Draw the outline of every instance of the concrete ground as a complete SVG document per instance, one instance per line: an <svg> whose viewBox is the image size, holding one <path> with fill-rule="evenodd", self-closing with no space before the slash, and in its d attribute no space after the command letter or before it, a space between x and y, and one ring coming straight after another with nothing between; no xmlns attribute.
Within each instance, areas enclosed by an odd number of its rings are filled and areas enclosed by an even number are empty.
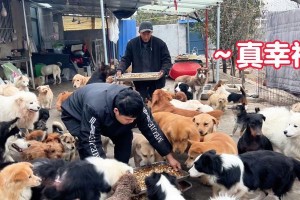
<svg viewBox="0 0 300 200"><path fill-rule="evenodd" d="M197 178L190 178L190 177L186 180L193 184L192 188L184 193L184 197L189 200L206 200L210 198L211 192L211 187L202 185ZM67 90L69 91L73 91L72 83L69 81L63 83L59 85L51 85L51 89L53 90L54 95L54 99L52 108L50 111L50 118L47 123L50 128L53 121L60 121L60 114L55 108L56 98L60 92ZM221 119L217 130L230 134L232 132L235 121L234 122L234 117L232 111L227 109ZM248 108L249 111L254 111L254 107L260 107L261 109L264 107L269 106L266 102L262 103L259 99L249 99L249 103ZM186 155L175 155L176 158L181 162L183 169L187 170L184 165L184 163L187 157ZM247 84L245 89L250 93L255 93L255 87ZM169 79L167 83L166 87L173 90L174 84L173 80ZM113 157L113 149L110 145L108 152L108 157ZM235 141L239 140L236 132L236 136L234 136ZM130 165L134 166L132 158L130 161ZM230 106L232 105L227 105Z"/></svg>

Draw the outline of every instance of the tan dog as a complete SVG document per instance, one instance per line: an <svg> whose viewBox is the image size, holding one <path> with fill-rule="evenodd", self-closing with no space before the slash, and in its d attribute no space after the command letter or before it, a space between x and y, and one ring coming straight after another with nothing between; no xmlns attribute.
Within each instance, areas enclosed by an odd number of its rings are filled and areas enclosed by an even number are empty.
<svg viewBox="0 0 300 200"><path fill-rule="evenodd" d="M152 101L147 105L150 105L152 114L153 113L160 112L169 112L180 115L188 117L193 117L199 114L201 114L201 112L183 109L177 108L171 104L172 97L171 94L161 89L156 89L158 90L155 90L152 96ZM213 110L215 111L206 112L211 115L217 119L221 119L220 118L224 112L219 110Z"/></svg>
<svg viewBox="0 0 300 200"><path fill-rule="evenodd" d="M18 162L20 163L15 163L8 166L3 169L0 173L0 196L2 200L18 200L22 199L22 192L24 192L24 190L30 190L31 187L35 187L40 185L41 183L41 179L33 174L33 169L32 171L33 166L31 163L25 162Z"/></svg>
<svg viewBox="0 0 300 200"><path fill-rule="evenodd" d="M45 85L37 87L38 93L39 91L38 98L40 105L42 108L51 109L53 98L53 93L50 87L48 86L50 85Z"/></svg>
<svg viewBox="0 0 300 200"><path fill-rule="evenodd" d="M214 93L209 96L208 103L209 105L214 107L215 109L225 111L225 109L228 103L227 97L228 95L221 93Z"/></svg>
<svg viewBox="0 0 300 200"><path fill-rule="evenodd" d="M26 76L22 75L22 76L17 77L14 79L14 83L15 87L19 89L21 91L29 91L29 87L28 89L29 83L29 78Z"/></svg>
<svg viewBox="0 0 300 200"><path fill-rule="evenodd" d="M153 116L155 120L159 125L163 132L166 136L172 145L173 149L173 153L174 152L182 154L187 150L188 146L188 140L199 141L200 141L200 136L195 126L192 121L192 118L179 115L167 112L158 112L153 114Z"/></svg>
<svg viewBox="0 0 300 200"><path fill-rule="evenodd" d="M188 168L192 167L195 158L201 154L205 152L213 149L216 150L217 154L223 154L221 153L232 154L238 154L237 145L233 139L228 134L220 132L215 132L205 136L203 142L191 141L190 139L189 141L191 145L188 152L188 157L185 163Z"/></svg>
<svg viewBox="0 0 300 200"><path fill-rule="evenodd" d="M18 93L20 90L12 84L4 84L0 85L0 95L5 96L12 96Z"/></svg>
<svg viewBox="0 0 300 200"><path fill-rule="evenodd" d="M80 75L82 74L78 74L74 75L74 76L72 80L73 86L74 88L78 88L82 87L86 85L90 78L91 77L87 77Z"/></svg>
<svg viewBox="0 0 300 200"><path fill-rule="evenodd" d="M74 92L65 91L63 92L62 92L58 95L56 103L56 109L59 111L61 111L61 107L62 103Z"/></svg>
<svg viewBox="0 0 300 200"><path fill-rule="evenodd" d="M217 119L210 115L205 113L203 113L193 117L192 121L196 126L198 134L199 133L202 138L200 139L202 140L204 136L215 131L215 126L219 124L219 121Z"/></svg>
<svg viewBox="0 0 300 200"><path fill-rule="evenodd" d="M142 134L133 132L132 150L131 157L134 157L135 167L139 167L142 165L149 165L152 163L163 160L162 158L155 150L150 144L149 142Z"/></svg>
<svg viewBox="0 0 300 200"><path fill-rule="evenodd" d="M194 97L195 99L199 100L200 96L201 92L202 94L203 87L207 81L208 77L208 69L206 68L198 68L195 75L193 76L187 75L183 75L176 78L175 81L176 83L181 82L188 84L192 89L193 93L195 94Z"/></svg>
<svg viewBox="0 0 300 200"><path fill-rule="evenodd" d="M76 141L74 137L69 133L65 133L61 135L60 136L60 141L64 148L63 159L65 159L67 161L71 161L75 160L76 156L76 149L75 145Z"/></svg>
<svg viewBox="0 0 300 200"><path fill-rule="evenodd" d="M57 62L57 64L53 64L44 66L41 68L41 73L44 77L45 82L48 83L48 75L53 75L54 81L53 85L54 84L56 84L56 79L58 79L58 84L62 83L61 82L61 71L60 66L61 68L62 64L61 62Z"/></svg>

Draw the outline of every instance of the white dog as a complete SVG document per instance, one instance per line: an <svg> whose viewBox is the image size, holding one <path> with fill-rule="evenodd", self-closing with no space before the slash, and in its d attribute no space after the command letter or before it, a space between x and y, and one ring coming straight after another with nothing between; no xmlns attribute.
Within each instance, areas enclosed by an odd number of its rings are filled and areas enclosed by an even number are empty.
<svg viewBox="0 0 300 200"><path fill-rule="evenodd" d="M9 121L18 117L20 118L17 123L18 128L34 129L33 123L38 120L40 106L38 102L37 96L33 93L31 92L27 92L21 91L17 94L12 96L5 97L7 96L0 96L0 103L1 101L0 108L1 112L0 113L0 121Z"/></svg>
<svg viewBox="0 0 300 200"><path fill-rule="evenodd" d="M58 84L62 83L61 82L61 78L60 73L61 75L61 71L60 67L62 66L62 63L58 62L57 64L53 64L44 66L41 68L41 73L45 78L45 82L49 83L48 82L48 75L51 75L52 73L54 80L54 84L56 84L56 77L58 80Z"/></svg>
<svg viewBox="0 0 300 200"><path fill-rule="evenodd" d="M9 162L13 162L15 161L19 162L22 161L22 154L23 150L28 148L30 146L28 142L26 141L24 137L19 134L15 134L17 135L10 136L7 140L5 144L5 151L3 156L4 156L5 161Z"/></svg>
<svg viewBox="0 0 300 200"><path fill-rule="evenodd" d="M187 100L186 102L182 102L182 101L175 99L173 99L169 102L173 105L178 108L190 110L197 110L201 112L209 112L214 110L211 106L203 104L198 100Z"/></svg>
<svg viewBox="0 0 300 200"><path fill-rule="evenodd" d="M37 87L38 93L39 91L38 98L39 102L42 108L51 109L53 99L53 95L54 96L52 91L50 87L48 86L50 85L45 85Z"/></svg>

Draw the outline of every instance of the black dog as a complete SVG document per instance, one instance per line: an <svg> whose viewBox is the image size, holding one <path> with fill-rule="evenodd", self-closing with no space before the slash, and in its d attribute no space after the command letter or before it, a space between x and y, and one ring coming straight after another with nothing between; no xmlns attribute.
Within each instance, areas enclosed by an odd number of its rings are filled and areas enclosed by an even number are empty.
<svg viewBox="0 0 300 200"><path fill-rule="evenodd" d="M4 122L0 122L0 163L3 163L4 161L3 155L5 151L5 144L7 140L9 137L18 133L19 133L20 130L19 129L16 125L16 121L17 122L19 118L18 117L10 121Z"/></svg>
<svg viewBox="0 0 300 200"><path fill-rule="evenodd" d="M38 121L34 122L34 129L37 130L41 130L46 131L48 129L46 125L47 121L49 118L50 117L49 110L44 108L41 108L39 111L39 116Z"/></svg>
<svg viewBox="0 0 300 200"><path fill-rule="evenodd" d="M113 75L117 72L113 69L111 69L109 65L106 65L102 62L100 67L96 68L97 69L93 72L91 77L87 83L87 84L96 83L104 83L106 82L106 78L109 76Z"/></svg>
<svg viewBox="0 0 300 200"><path fill-rule="evenodd" d="M263 135L262 134L262 125L264 120L265 122L265 116L261 114L253 113L247 113L245 121L246 125L246 129L244 133L239 140L237 145L238 149L238 153L241 154L249 151L264 150L273 150L272 145L268 138Z"/></svg>
<svg viewBox="0 0 300 200"><path fill-rule="evenodd" d="M145 178L145 182L147 189L147 196L149 200L160 200L171 199L175 199L179 200L180 199L185 199L181 196L181 192L177 189L177 186L176 177L169 174L165 172L161 173L157 173L153 172L149 177ZM170 188L174 188L171 190L170 192Z"/></svg>
<svg viewBox="0 0 300 200"><path fill-rule="evenodd" d="M180 82L176 84L174 88L175 92L175 93L180 91L185 93L187 97L187 101L188 100L194 99L193 98L192 88L187 84L182 82Z"/></svg>
<svg viewBox="0 0 300 200"><path fill-rule="evenodd" d="M236 118L236 122L232 133L231 136L233 136L238 128L240 129L240 135L241 137L246 128L246 125L247 113L246 109L245 104L240 104L242 105L237 105L231 108L232 109L234 113ZM255 108L255 113L257 113L261 110L258 108L259 107Z"/></svg>
<svg viewBox="0 0 300 200"><path fill-rule="evenodd" d="M235 93L233 92L229 94L227 98L228 102L239 103L241 103L247 105L247 102L246 95L245 91L243 87L240 87L241 94Z"/></svg>

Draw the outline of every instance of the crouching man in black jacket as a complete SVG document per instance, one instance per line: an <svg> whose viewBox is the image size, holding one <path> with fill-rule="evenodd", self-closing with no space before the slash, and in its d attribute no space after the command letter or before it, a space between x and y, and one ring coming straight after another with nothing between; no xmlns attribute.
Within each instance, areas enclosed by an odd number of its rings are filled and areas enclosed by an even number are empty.
<svg viewBox="0 0 300 200"><path fill-rule="evenodd" d="M114 150L115 159L128 164L130 156L133 136L131 129L136 125L154 148L156 149L161 156L165 156L172 167L177 170L181 168L180 163L172 156L171 152L172 148L170 143L154 120L151 114L145 106L139 93L133 90L129 87L114 84L98 83L87 85L75 91L62 105L62 114L61 118L70 133L79 139L77 148L81 159L92 156L106 157L101 145L101 135L109 137L115 145Z"/></svg>

